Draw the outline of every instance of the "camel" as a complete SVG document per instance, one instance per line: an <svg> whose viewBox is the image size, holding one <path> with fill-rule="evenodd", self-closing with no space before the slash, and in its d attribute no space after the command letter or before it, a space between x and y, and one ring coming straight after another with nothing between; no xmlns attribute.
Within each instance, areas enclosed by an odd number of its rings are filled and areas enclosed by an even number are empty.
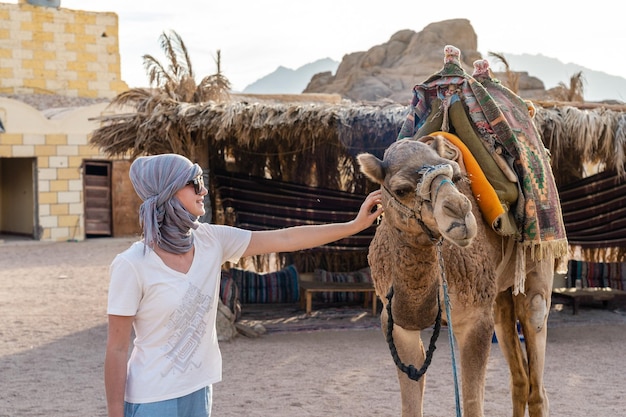
<svg viewBox="0 0 626 417"><path fill-rule="evenodd" d="M525 290L514 294L514 268L510 262L505 269L500 265L507 253L506 245L513 241L498 234L484 220L467 178L457 163L447 158L450 154L449 143L441 134L418 139L409 138L399 140L386 149L382 160L369 153L358 154L360 169L371 180L382 187L384 214L369 248L368 258L376 291L383 303L381 321L383 333L388 334L389 312L392 316L392 339L401 362L418 367L425 363L426 355L420 332L433 324L441 307L437 299L442 300L442 275L446 280L449 293L451 317L443 313L444 321L451 323L459 354L463 415L467 417L483 416L485 377L494 329L500 346L509 364L514 417L524 417L526 406L531 417L548 416L548 400L543 381L543 373L554 264L554 257L547 256L540 260L526 257ZM416 381L397 366L402 405L402 417L422 416L425 387L425 375ZM521 324L526 346L522 348L517 329L517 320Z"/></svg>

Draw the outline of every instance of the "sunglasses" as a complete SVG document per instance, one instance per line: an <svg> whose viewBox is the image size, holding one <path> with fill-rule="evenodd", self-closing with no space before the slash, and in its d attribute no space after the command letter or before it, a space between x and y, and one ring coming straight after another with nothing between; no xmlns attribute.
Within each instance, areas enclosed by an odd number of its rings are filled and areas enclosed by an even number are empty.
<svg viewBox="0 0 626 417"><path fill-rule="evenodd" d="M187 182L186 185L190 185L193 184L195 194L200 195L201 195L202 192L204 188L204 180L202 176L198 176L192 180Z"/></svg>

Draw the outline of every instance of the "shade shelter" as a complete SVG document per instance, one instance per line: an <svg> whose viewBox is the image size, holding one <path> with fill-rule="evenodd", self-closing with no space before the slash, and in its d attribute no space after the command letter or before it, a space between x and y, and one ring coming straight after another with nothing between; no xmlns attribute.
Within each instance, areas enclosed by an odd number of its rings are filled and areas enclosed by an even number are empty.
<svg viewBox="0 0 626 417"><path fill-rule="evenodd" d="M288 185L301 185L312 202L319 195L335 192L349 200L349 196L364 196L372 186L358 170L356 154L366 151L381 156L388 145L395 140L408 111L406 106L391 102L359 103L321 95L271 96L235 96L228 102L183 103L170 100L162 100L148 112L117 113L99 118L102 126L92 133L91 143L110 156L154 154L168 152L182 153L196 146L208 154L208 167L214 223L236 222L236 207L225 210L219 190L228 178L246 179L253 182L248 188L258 187L254 181L274 181L276 194ZM583 230L588 237L574 240L588 258L621 261L626 257L626 225L623 220L626 206L623 190L625 174L626 134L626 118L623 106L536 102L536 124L552 157L551 163L559 189L568 189L568 200L563 202L566 230ZM292 254L290 260L306 268L314 264L349 270L366 265L367 245L352 245L345 243L339 247L318 249L311 262L311 253ZM613 191L599 195L602 205L589 205L584 195L595 186L594 174L604 172L601 180ZM598 221L606 229L617 231L610 239L598 232ZM272 202L271 186L264 200ZM331 207L313 207L314 213ZM575 219L567 216L576 211ZM242 189L240 195L251 191ZM282 207L287 207L286 203L277 203ZM338 207L349 205L339 202ZM309 212L311 218L320 219ZM282 263L287 261L279 255ZM230 196L237 195L236 189Z"/></svg>

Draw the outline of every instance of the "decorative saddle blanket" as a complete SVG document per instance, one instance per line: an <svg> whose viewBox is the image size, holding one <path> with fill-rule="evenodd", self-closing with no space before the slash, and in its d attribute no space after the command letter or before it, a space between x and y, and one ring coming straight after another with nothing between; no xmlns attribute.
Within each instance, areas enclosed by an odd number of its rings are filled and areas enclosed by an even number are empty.
<svg viewBox="0 0 626 417"><path fill-rule="evenodd" d="M513 236L523 249L529 248L534 259L540 259L547 255L561 257L567 253L567 241L557 189L551 169L549 155L532 120L532 107L526 102L491 76L487 60L475 61L473 75L467 74L460 64L460 50L448 44L444 51L444 67L422 83L415 86L410 111L397 138L420 137L438 131L453 133L460 138L471 151L495 190L504 209L512 212L517 231Z"/></svg>

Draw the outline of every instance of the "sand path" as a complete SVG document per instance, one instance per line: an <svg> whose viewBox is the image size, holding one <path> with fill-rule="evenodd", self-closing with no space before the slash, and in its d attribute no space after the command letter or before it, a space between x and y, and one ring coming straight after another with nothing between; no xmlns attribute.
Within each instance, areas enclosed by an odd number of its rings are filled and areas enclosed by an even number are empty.
<svg viewBox="0 0 626 417"><path fill-rule="evenodd" d="M0 243L0 417L106 417L102 372L106 332L107 269L114 255L129 246L133 239L104 239L59 243L23 242ZM214 387L214 415L219 417L390 416L400 416L399 393L394 365L380 329L332 330L320 331L276 332L252 340L242 336L221 344L224 360L224 380ZM623 387L626 368L626 314L623 309L608 310L589 305L573 316L569 307L551 312L545 376L553 417L626 415L626 396ZM427 379L425 414L432 417L454 416L454 395L448 335L443 331ZM497 345L493 343L487 378L485 413L489 416L510 416L507 367Z"/></svg>

